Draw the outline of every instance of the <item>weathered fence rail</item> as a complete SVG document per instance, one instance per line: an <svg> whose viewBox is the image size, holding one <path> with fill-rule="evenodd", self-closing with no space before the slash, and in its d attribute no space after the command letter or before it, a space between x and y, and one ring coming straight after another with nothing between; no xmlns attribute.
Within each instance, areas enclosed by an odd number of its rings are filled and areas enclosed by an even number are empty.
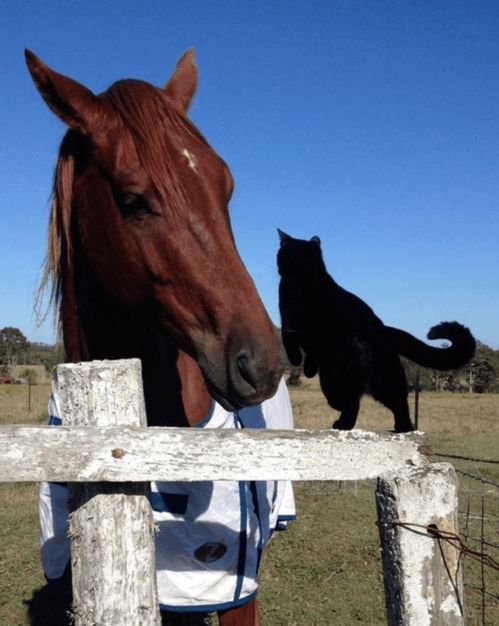
<svg viewBox="0 0 499 626"><path fill-rule="evenodd" d="M260 430L225 431L212 429L119 427L5 426L0 429L0 473L3 482L38 481L42 480L84 482L108 481L113 482L224 480L326 480L351 480L370 479L408 464L414 466L428 463L419 451L421 438L409 436L393 436L360 431Z"/></svg>
<svg viewBox="0 0 499 626"><path fill-rule="evenodd" d="M418 522L421 526L457 532L457 484L452 467L446 463L430 464L422 453L422 436L328 431L201 430L174 428L146 428L139 361L95 362L58 366L57 381L62 427L7 426L0 428L0 481L66 481L71 483L73 508L71 523L73 586L76 624L155 626L160 623L156 597L153 520L147 498L149 481L250 480L355 480L379 478L376 497L383 558L388 624L413 626L463 625L460 600L462 584L457 552L450 546L444 556L431 532L412 533L399 522Z"/></svg>

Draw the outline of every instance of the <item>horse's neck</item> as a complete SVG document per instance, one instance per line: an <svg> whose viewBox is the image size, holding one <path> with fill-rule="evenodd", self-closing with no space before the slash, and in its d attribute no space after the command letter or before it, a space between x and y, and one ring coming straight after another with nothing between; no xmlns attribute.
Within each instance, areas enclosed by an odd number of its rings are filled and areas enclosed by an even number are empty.
<svg viewBox="0 0 499 626"><path fill-rule="evenodd" d="M192 426L198 423L207 416L212 403L212 399L207 389L200 369L197 363L189 356L185 352L179 351L176 363L177 369L181 382L181 398L184 411L188 424Z"/></svg>
<svg viewBox="0 0 499 626"><path fill-rule="evenodd" d="M191 426L197 424L208 414L212 400L208 392L199 367L195 361L185 353L166 343L161 336L155 334L153 340L155 345L140 355L143 371L144 390L149 426Z"/></svg>
<svg viewBox="0 0 499 626"><path fill-rule="evenodd" d="M151 325L145 312L125 313L107 304L105 296L96 288L84 298L75 296L73 290L67 290L61 306L61 318L68 361L86 361L96 359L140 358L141 362L148 422L149 426L192 426L202 420L210 410L211 398L204 383L200 369L194 360L171 344Z"/></svg>

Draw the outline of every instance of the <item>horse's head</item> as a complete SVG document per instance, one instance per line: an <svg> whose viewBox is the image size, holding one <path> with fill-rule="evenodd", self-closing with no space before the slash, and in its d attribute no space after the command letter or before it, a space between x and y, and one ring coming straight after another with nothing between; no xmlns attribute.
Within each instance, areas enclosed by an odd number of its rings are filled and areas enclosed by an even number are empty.
<svg viewBox="0 0 499 626"><path fill-rule="evenodd" d="M259 403L275 391L282 369L282 350L275 331L236 250L230 225L227 206L233 189L233 181L228 167L187 118L187 109L196 88L197 74L192 52L186 53L179 61L175 72L162 90L143 82L131 80L118 81L102 94L96 95L79 83L52 70L27 50L27 64L38 90L49 107L70 129L63 142L56 176L53 220L59 232L59 264L75 262L74 232L78 234L78 247L92 276L108 299L122 310L147 312L174 343L198 361L212 395L228 408ZM65 287L62 279L62 301Z"/></svg>

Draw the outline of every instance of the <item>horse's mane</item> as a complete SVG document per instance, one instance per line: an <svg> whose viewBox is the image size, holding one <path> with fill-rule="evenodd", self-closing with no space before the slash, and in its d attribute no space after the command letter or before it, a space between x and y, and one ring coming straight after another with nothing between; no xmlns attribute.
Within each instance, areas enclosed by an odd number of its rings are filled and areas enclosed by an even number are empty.
<svg viewBox="0 0 499 626"><path fill-rule="evenodd" d="M73 180L74 176L76 146L81 143L82 137L79 133L73 130L69 130L62 140L55 168L48 227L47 250L42 276L36 292L35 310L40 323L44 320L51 309L57 315L62 294L62 278L63 258L70 260L72 247L70 234ZM50 294L47 311L40 313L43 297L49 288ZM61 320L57 320L58 326Z"/></svg>
<svg viewBox="0 0 499 626"><path fill-rule="evenodd" d="M107 102L115 113L118 121L118 129L125 159L132 155L137 155L144 169L150 176L154 187L162 194L162 205L168 207L168 213L164 214L165 219L173 219L185 207L186 195L184 187L175 167L174 154L171 138L179 135L188 136L197 142L208 145L205 139L180 110L169 100L164 92L143 81L127 79L116 82L104 93L98 97ZM37 291L35 307L38 315L44 294L50 288L49 310L53 310L56 315L60 307L62 295L62 277L65 267L71 268L74 250L72 239L73 182L76 169L88 150L89 140L77 130L69 129L62 140L55 168L49 221L47 254L41 279ZM38 316L43 321L47 313Z"/></svg>

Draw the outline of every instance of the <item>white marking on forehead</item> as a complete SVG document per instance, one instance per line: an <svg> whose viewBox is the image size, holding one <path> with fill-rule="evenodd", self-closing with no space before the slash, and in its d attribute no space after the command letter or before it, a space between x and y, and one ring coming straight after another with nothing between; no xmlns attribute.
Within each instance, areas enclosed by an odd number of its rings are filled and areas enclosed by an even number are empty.
<svg viewBox="0 0 499 626"><path fill-rule="evenodd" d="M183 155L187 158L188 164L191 169L197 173L197 166L195 158L185 147L182 152L182 156Z"/></svg>

